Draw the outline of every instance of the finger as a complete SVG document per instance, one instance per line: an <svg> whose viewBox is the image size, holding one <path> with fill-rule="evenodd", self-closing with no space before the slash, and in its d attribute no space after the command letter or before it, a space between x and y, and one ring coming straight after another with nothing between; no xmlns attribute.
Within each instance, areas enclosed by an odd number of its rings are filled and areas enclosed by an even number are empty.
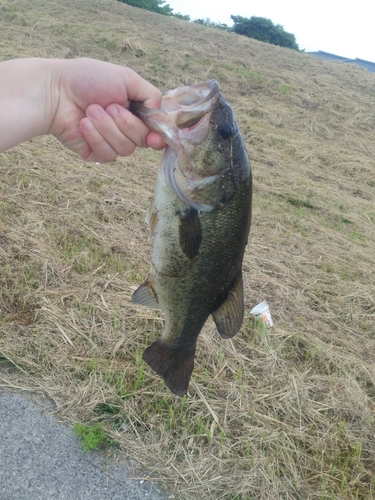
<svg viewBox="0 0 375 500"><path fill-rule="evenodd" d="M106 113L112 118L121 133L124 136L138 147L146 148L147 146L146 140L149 133L148 127L139 119L129 111L118 104L111 104L105 108ZM121 136L114 136L110 143L114 146L113 140L117 140ZM118 145L120 148L121 144Z"/></svg>
<svg viewBox="0 0 375 500"><path fill-rule="evenodd" d="M147 137L146 142L148 146L156 150L160 150L164 149L167 145L163 139L160 135L154 132L151 132Z"/></svg>
<svg viewBox="0 0 375 500"><path fill-rule="evenodd" d="M84 117L80 122L80 126L82 133L84 137L91 149L91 153L87 156L85 158L81 152L82 158L86 161L94 161L102 163L105 163L113 161L117 158L118 154L108 143L102 136L98 131L93 123L90 118Z"/></svg>
<svg viewBox="0 0 375 500"><path fill-rule="evenodd" d="M150 83L142 78L139 74L129 68L126 68L127 74L127 86L128 96L129 100L133 100L142 102L145 106L154 109L160 109L162 99L162 95L159 89L155 87Z"/></svg>
<svg viewBox="0 0 375 500"><path fill-rule="evenodd" d="M86 116L91 119L95 127L102 137L112 148L118 154L122 156L127 156L133 153L136 145L146 147L145 141L148 130L146 126L132 115L132 114L118 105L113 106L120 108L129 119L120 119L115 115L118 123L111 117L109 113L100 106L95 104L90 106L86 109ZM123 127L119 128L119 123Z"/></svg>

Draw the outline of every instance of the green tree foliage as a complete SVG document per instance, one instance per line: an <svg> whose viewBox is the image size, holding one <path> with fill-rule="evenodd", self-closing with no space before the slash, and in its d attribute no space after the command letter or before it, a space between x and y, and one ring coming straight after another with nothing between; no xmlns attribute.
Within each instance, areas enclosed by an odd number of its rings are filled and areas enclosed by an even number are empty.
<svg viewBox="0 0 375 500"><path fill-rule="evenodd" d="M189 21L190 23L191 19L189 15L184 15L180 13L172 13L171 16L175 17L182 20Z"/></svg>
<svg viewBox="0 0 375 500"><path fill-rule="evenodd" d="M167 4L166 4L165 0L119 0L120 2L125 3L131 6L151 11L168 16L173 15L173 9Z"/></svg>
<svg viewBox="0 0 375 500"><path fill-rule="evenodd" d="M204 19L197 19L192 22L203 25L208 27L221 29L227 31L231 31L231 29L228 25L220 23L217 23L212 21L208 18Z"/></svg>
<svg viewBox="0 0 375 500"><path fill-rule="evenodd" d="M299 50L295 37L293 34L286 32L280 24L274 25L272 21L266 18L253 16L250 18L245 18L241 16L235 16L231 15L234 25L232 29L235 33L259 40L267 43L290 48L295 50Z"/></svg>

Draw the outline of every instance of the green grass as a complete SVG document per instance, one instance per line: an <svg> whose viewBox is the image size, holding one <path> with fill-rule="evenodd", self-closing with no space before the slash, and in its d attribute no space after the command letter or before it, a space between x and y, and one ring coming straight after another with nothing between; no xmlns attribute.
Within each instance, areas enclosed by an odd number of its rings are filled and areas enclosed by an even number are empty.
<svg viewBox="0 0 375 500"><path fill-rule="evenodd" d="M283 84L280 89L281 93L286 94L291 92L292 91L292 87L290 85L284 84Z"/></svg>
<svg viewBox="0 0 375 500"><path fill-rule="evenodd" d="M104 432L104 423L98 423L91 425L87 425L79 423L75 423L73 427L73 432L80 438L83 451L87 452L93 449L103 448L111 443L111 442L108 438Z"/></svg>

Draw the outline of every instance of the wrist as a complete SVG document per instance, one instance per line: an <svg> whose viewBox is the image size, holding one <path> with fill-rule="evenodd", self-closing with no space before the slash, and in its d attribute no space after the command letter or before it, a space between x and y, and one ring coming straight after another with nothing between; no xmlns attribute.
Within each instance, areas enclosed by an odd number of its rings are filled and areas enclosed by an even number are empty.
<svg viewBox="0 0 375 500"><path fill-rule="evenodd" d="M59 96L60 66L58 60L33 58L8 61L0 63L0 152L4 150L39 135L48 134L58 103Z"/></svg>

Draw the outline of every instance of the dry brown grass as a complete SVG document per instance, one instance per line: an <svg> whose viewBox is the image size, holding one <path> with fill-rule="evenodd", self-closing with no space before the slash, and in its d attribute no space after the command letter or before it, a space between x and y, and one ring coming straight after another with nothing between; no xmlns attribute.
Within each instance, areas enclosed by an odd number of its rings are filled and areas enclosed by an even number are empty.
<svg viewBox="0 0 375 500"><path fill-rule="evenodd" d="M90 56L131 66L163 90L216 77L235 110L253 166L255 184L254 217L244 265L246 309L267 298L276 326L267 332L255 324L247 312L241 333L232 341L221 341L210 322L199 339L196 363L189 396L181 400L173 396L141 360L143 348L162 333L162 315L130 303L131 291L147 276L151 250L143 217L152 198L158 154L147 150L105 166L86 165L51 138L39 138L1 155L0 240L0 344L1 386L24 388L54 400L59 417L67 422L104 422L107 434L117 443L120 460L134 460L135 476L139 470L182 499L369 499L374 497L375 445L374 427L375 367L375 200L375 75L353 66L328 62L256 41L134 9L114 1L0 0L0 59L30 56L65 57Z"/></svg>

